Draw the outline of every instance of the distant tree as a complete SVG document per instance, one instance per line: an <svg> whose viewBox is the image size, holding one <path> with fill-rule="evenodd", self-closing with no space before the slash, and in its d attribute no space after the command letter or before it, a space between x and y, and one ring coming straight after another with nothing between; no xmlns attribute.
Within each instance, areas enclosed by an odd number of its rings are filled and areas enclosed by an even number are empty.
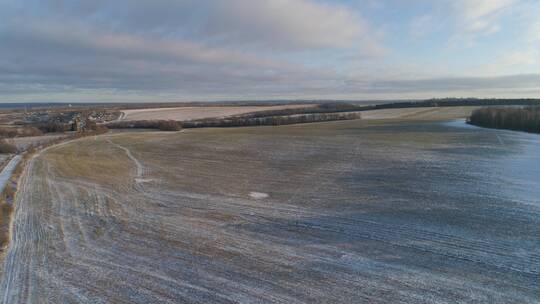
<svg viewBox="0 0 540 304"><path fill-rule="evenodd" d="M172 120L167 120L165 121L160 121L158 122L158 126L159 130L164 131L177 131L181 130L181 125L179 122Z"/></svg>
<svg viewBox="0 0 540 304"><path fill-rule="evenodd" d="M105 126L110 129L158 129L164 131L178 131L182 129L182 123L177 121L171 120L141 120L137 121L118 121L106 124Z"/></svg>
<svg viewBox="0 0 540 304"><path fill-rule="evenodd" d="M36 127L44 133L53 133L60 132L60 133L64 132L69 131L71 127L70 124L63 123L57 122L50 122L42 124L41 124Z"/></svg>

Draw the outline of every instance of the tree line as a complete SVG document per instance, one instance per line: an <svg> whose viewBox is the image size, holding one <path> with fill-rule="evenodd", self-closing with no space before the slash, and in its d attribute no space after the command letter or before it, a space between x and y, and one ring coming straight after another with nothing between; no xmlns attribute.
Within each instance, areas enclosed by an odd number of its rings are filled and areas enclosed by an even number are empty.
<svg viewBox="0 0 540 304"><path fill-rule="evenodd" d="M138 120L136 121L117 121L110 123L106 124L107 128L112 129L157 129L163 131L178 131L182 129L182 123L177 121L171 120Z"/></svg>
<svg viewBox="0 0 540 304"><path fill-rule="evenodd" d="M107 128L112 129L157 129L163 131L178 131L184 128L226 127L261 126L271 126L318 122L359 119L362 117L357 113L316 113L312 114L298 114L282 116L250 117L238 117L222 118L204 119L180 122L171 120L149 120L127 121L118 121L107 124Z"/></svg>
<svg viewBox="0 0 540 304"><path fill-rule="evenodd" d="M528 106L540 106L540 99L488 99L466 98L446 98L442 99L433 99L418 101L403 101L361 106L341 101L323 103L315 106L308 106L300 108L294 108L262 111L235 116L245 118L256 118L272 116L283 116L301 114L331 113L350 112L357 112L384 109L412 108L423 107L446 107L469 106L507 106L511 105Z"/></svg>
<svg viewBox="0 0 540 304"><path fill-rule="evenodd" d="M251 117L235 117L220 119L206 119L190 121L183 122L183 128L219 127L231 127L254 126L273 126L284 125L319 122L360 119L362 117L357 113L315 113L311 114L300 114L281 116Z"/></svg>
<svg viewBox="0 0 540 304"><path fill-rule="evenodd" d="M475 125L483 127L514 130L530 132L536 133L540 133L540 107L535 107L513 108L505 107L507 108L483 108L473 111L468 121L469 124Z"/></svg>
<svg viewBox="0 0 540 304"><path fill-rule="evenodd" d="M488 98L484 99L472 98L444 98L442 99L433 99L418 101L411 101L395 102L373 105L363 106L359 106L359 111L375 110L380 109L414 108L419 107L447 107L470 106L540 106L540 99L494 99Z"/></svg>
<svg viewBox="0 0 540 304"><path fill-rule="evenodd" d="M352 104L341 102L336 102L334 103L325 103L314 106L308 106L300 108L289 108L274 110L269 110L261 111L250 113L234 116L234 118L259 118L277 116L286 116L304 114L315 114L330 113L349 112L353 112L362 110L362 107L357 106Z"/></svg>

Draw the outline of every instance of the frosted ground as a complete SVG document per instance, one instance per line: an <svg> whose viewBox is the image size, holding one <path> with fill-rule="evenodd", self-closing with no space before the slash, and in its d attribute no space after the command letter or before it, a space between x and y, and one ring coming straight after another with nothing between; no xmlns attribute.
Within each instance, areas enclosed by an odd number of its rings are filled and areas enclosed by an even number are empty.
<svg viewBox="0 0 540 304"><path fill-rule="evenodd" d="M133 109L129 110L122 110L121 120L153 120L157 119L174 120L182 121L209 118L217 118L244 114L253 112L262 111L287 109L311 107L315 105L307 105L292 105L270 106L213 106L162 108Z"/></svg>
<svg viewBox="0 0 540 304"><path fill-rule="evenodd" d="M5 303L320 303L538 303L540 297L540 135L468 127L461 121L423 121L394 119L338 122L276 127L189 130L181 133L127 132L88 138L49 149L33 159L23 179L13 222L13 242L5 258L0 286L0 299Z"/></svg>

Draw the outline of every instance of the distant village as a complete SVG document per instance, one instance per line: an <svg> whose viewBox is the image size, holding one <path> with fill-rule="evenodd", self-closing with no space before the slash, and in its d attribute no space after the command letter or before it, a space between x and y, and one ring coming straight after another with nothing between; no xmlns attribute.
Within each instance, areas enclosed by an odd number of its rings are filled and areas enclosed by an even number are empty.
<svg viewBox="0 0 540 304"><path fill-rule="evenodd" d="M31 147L39 147L46 143L61 139L67 136L75 136L84 135L79 133L99 133L106 132L107 128L104 123L116 120L120 117L120 112L111 109L77 108L66 107L62 109L51 109L51 108L15 110L11 111L7 110L0 113L0 155L5 154L13 154L21 152ZM0 167L2 164L2 157L0 157Z"/></svg>
<svg viewBox="0 0 540 304"><path fill-rule="evenodd" d="M86 130L91 125L93 125L108 122L118 118L118 113L103 110L99 111L96 110L92 111L39 111L25 112L23 123L26 124L38 125L51 124L57 124L67 126L72 131L76 131L81 132Z"/></svg>

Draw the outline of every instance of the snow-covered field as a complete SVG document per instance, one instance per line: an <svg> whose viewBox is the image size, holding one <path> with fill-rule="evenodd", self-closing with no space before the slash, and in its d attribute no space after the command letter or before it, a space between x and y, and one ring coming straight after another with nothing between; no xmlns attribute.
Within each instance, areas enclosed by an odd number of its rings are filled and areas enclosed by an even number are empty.
<svg viewBox="0 0 540 304"><path fill-rule="evenodd" d="M13 241L5 254L0 281L0 303L423 303L537 303L540 299L540 167L540 135L467 127L462 123L363 120L275 127L188 130L181 133L151 132L126 132L87 138L53 147L32 159L21 181L13 223Z"/></svg>
<svg viewBox="0 0 540 304"><path fill-rule="evenodd" d="M16 145L19 150L23 150L27 149L31 146L38 146L46 144L59 139L66 137L70 135L64 134L49 134L40 136L23 137L19 137L11 139L10 140L12 143Z"/></svg>
<svg viewBox="0 0 540 304"><path fill-rule="evenodd" d="M260 111L274 110L309 107L312 105L281 105L279 106L227 106L187 107L165 108L153 108L143 109L123 110L124 115L121 116L120 120L155 120L159 119L166 120L173 120L182 121L209 118L226 117Z"/></svg>
<svg viewBox="0 0 540 304"><path fill-rule="evenodd" d="M366 111L360 112L362 116L362 119L396 119L419 120L446 120L469 117L472 112L479 107L428 107L424 108L414 108L392 109L386 109Z"/></svg>

